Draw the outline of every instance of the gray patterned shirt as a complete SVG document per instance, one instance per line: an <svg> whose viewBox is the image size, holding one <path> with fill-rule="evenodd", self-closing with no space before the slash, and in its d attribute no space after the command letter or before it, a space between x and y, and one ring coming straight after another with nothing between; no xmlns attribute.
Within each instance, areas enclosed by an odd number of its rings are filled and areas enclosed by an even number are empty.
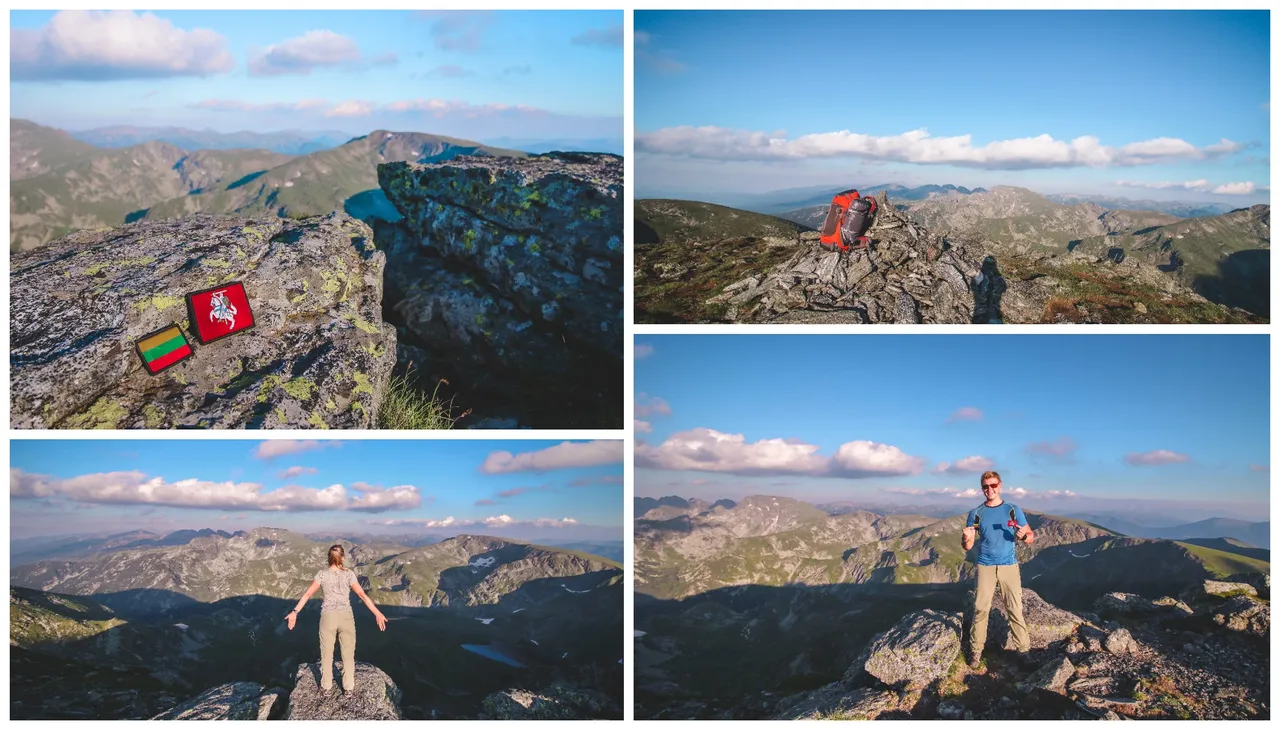
<svg viewBox="0 0 1280 730"><path fill-rule="evenodd" d="M350 600L350 586L358 580L353 571L346 569L337 570L323 569L316 574L314 580L320 584L323 590L323 601L321 609L322 613L336 611L352 613L352 606Z"/></svg>

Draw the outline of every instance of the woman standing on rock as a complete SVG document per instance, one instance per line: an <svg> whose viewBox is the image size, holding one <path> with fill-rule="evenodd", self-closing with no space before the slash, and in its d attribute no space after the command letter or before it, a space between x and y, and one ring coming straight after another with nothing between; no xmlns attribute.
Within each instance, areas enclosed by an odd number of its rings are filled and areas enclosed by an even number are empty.
<svg viewBox="0 0 1280 730"><path fill-rule="evenodd" d="M298 613L317 590L323 588L324 592L319 630L321 657L321 690L328 691L333 687L333 650L335 637L340 644L343 667L343 688L345 692L353 692L355 677L355 624L349 593L353 590L374 615L380 630L386 631L386 619L362 589L354 572L344 567L345 550L342 545L332 545L328 551L328 568L317 572L312 583L293 610L287 616L288 629L294 629Z"/></svg>

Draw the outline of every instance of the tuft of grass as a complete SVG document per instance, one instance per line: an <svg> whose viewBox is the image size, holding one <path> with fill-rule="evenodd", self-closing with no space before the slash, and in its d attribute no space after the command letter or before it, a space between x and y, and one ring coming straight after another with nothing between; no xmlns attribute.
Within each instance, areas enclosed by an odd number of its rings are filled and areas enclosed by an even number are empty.
<svg viewBox="0 0 1280 730"><path fill-rule="evenodd" d="M404 375L393 377L388 386L382 402L378 423L378 428L402 430L452 429L457 422L467 415L469 411L457 416L453 415L453 398L446 401L439 397L439 387L448 382L440 380L430 394L414 385L411 372Z"/></svg>

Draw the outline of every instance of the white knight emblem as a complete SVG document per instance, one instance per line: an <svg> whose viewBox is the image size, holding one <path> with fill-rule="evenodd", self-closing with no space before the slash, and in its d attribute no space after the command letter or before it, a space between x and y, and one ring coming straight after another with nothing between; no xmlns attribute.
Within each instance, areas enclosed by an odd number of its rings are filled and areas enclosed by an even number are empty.
<svg viewBox="0 0 1280 730"><path fill-rule="evenodd" d="M224 290L212 293L210 301L211 308L210 317L210 322L224 322L230 327L235 327L234 317L238 313L236 307L232 305Z"/></svg>

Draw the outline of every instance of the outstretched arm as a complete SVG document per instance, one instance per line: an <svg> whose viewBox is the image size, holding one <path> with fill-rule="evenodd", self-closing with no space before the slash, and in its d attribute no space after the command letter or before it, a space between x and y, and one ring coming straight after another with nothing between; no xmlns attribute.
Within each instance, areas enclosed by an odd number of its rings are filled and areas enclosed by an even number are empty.
<svg viewBox="0 0 1280 730"><path fill-rule="evenodd" d="M380 612L372 601L363 590L357 581L352 581L350 587L368 608L373 614L380 630L385 631L386 627L386 617Z"/></svg>
<svg viewBox="0 0 1280 730"><path fill-rule="evenodd" d="M295 626L297 615L311 597L320 587L320 583L314 580L291 612L287 616L288 629L292 630Z"/></svg>

